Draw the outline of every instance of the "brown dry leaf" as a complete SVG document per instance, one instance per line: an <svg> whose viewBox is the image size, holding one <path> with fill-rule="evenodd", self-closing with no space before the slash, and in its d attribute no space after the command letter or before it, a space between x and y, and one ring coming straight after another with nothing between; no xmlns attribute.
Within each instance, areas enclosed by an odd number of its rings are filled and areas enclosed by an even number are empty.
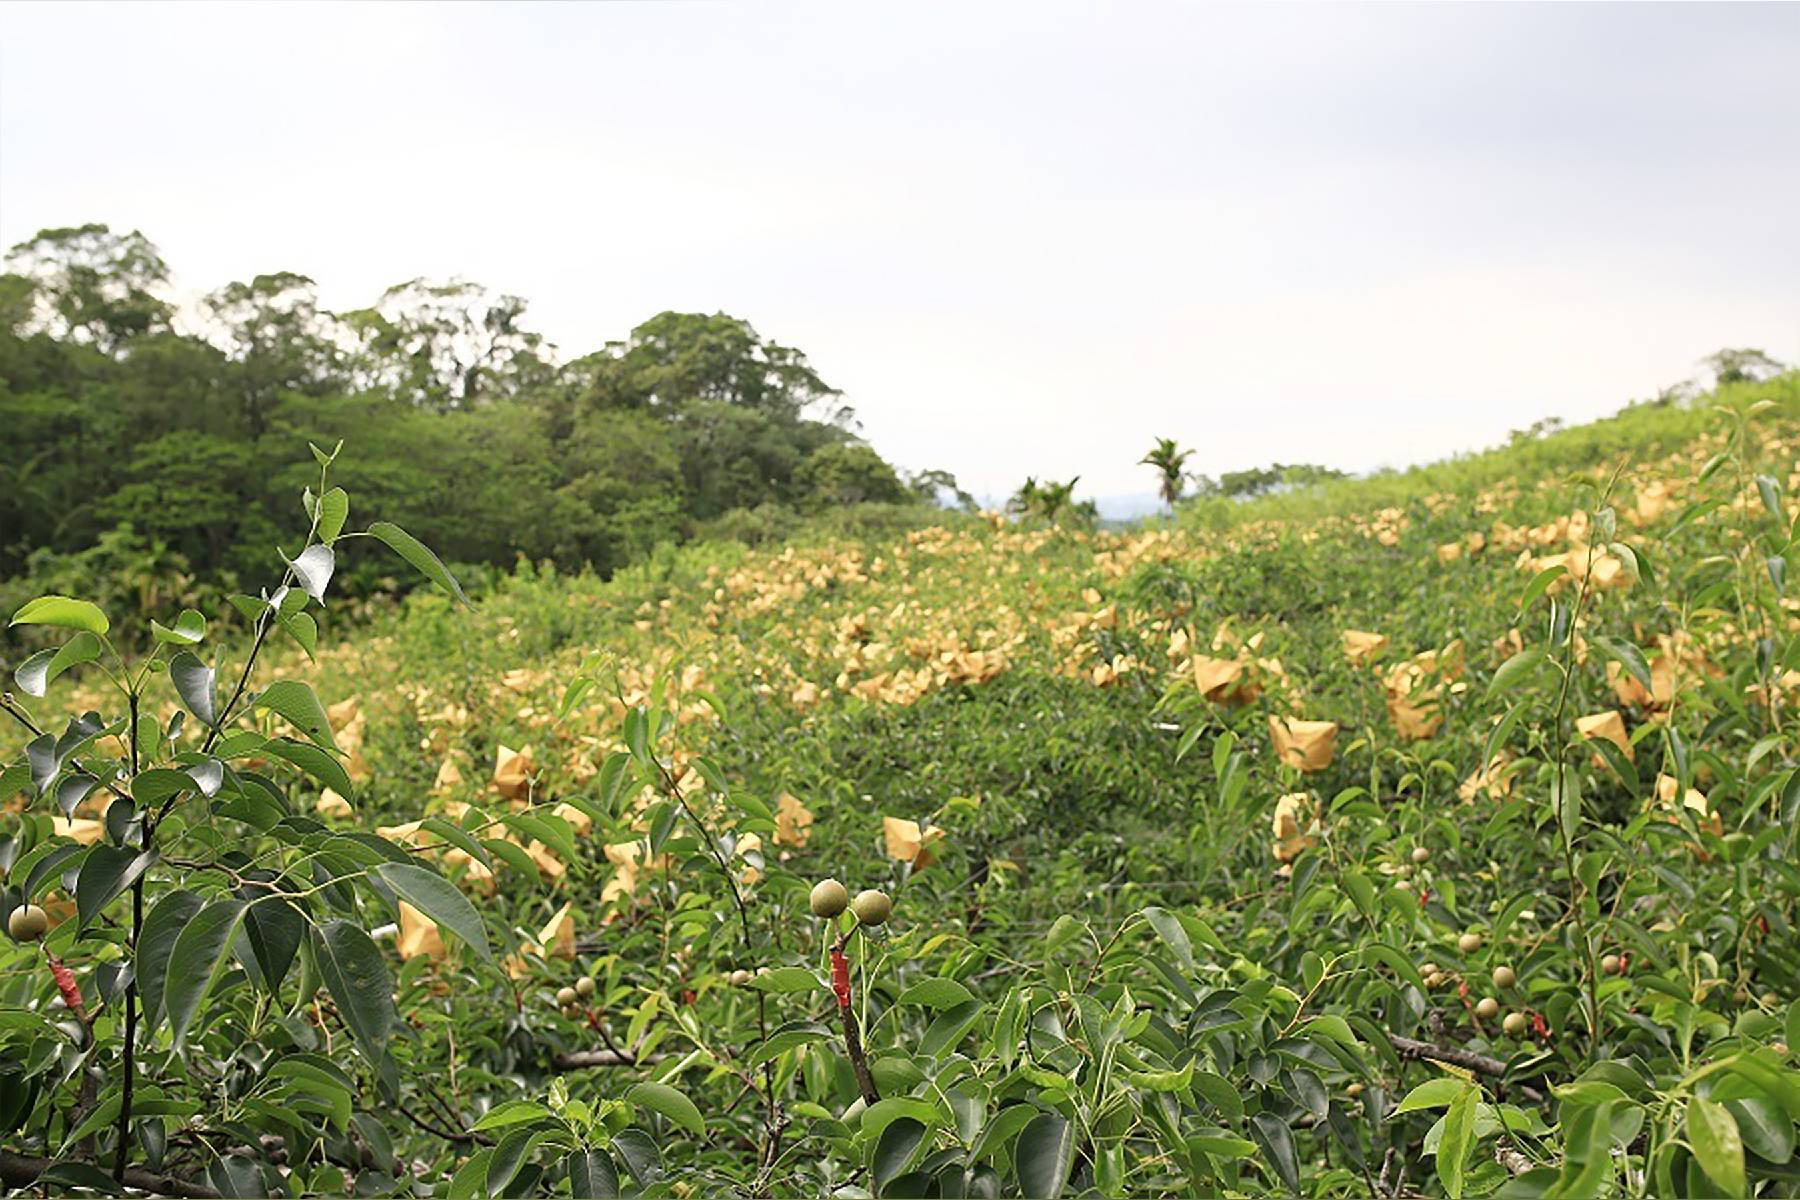
<svg viewBox="0 0 1800 1200"><path fill-rule="evenodd" d="M1456 561L1462 557L1464 550L1462 544L1454 542L1437 545L1436 550L1436 556L1439 563L1443 565L1447 565Z"/></svg>
<svg viewBox="0 0 1800 1200"><path fill-rule="evenodd" d="M1309 773L1323 770L1330 765L1334 754L1338 726L1335 722L1293 719L1270 715L1269 720L1271 738L1278 756L1283 762Z"/></svg>
<svg viewBox="0 0 1800 1200"><path fill-rule="evenodd" d="M1317 846L1317 838L1310 828L1313 822L1311 797L1305 793L1291 793L1278 798L1272 821L1273 838L1272 855L1283 864L1289 863L1305 850Z"/></svg>
<svg viewBox="0 0 1800 1200"><path fill-rule="evenodd" d="M613 876L604 886L601 898L603 903L622 898L630 898L636 891L642 847L640 843L633 841L609 844L604 847L605 858L615 867Z"/></svg>
<svg viewBox="0 0 1800 1200"><path fill-rule="evenodd" d="M1634 761L1635 755L1622 716L1616 709L1577 718L1576 723L1577 731L1584 737L1591 739L1601 739L1612 742L1622 751L1628 761Z"/></svg>
<svg viewBox="0 0 1800 1200"><path fill-rule="evenodd" d="M421 827L422 821L413 821L398 825L377 827L376 832L378 836L397 843L415 846L423 845L426 839Z"/></svg>
<svg viewBox="0 0 1800 1200"><path fill-rule="evenodd" d="M104 825L102 821L77 818L70 819L59 816L52 816L52 832L57 836L67 837L81 844L93 844L101 840L104 835Z"/></svg>
<svg viewBox="0 0 1800 1200"><path fill-rule="evenodd" d="M901 818L883 817L883 828L886 850L889 857L899 861L912 863L916 870L922 870L934 860L929 848L945 836L945 831L940 827L935 826L922 830L918 822Z"/></svg>
<svg viewBox="0 0 1800 1200"><path fill-rule="evenodd" d="M1477 769L1459 786L1459 797L1466 802L1472 801L1484 791L1490 798L1503 798L1510 794L1513 785L1514 773L1506 769L1511 761L1511 756L1503 751L1491 759L1485 767Z"/></svg>
<svg viewBox="0 0 1800 1200"><path fill-rule="evenodd" d="M405 901L401 901L397 949L403 960L423 955L435 958L443 957L445 949L437 924L424 914Z"/></svg>
<svg viewBox="0 0 1800 1200"><path fill-rule="evenodd" d="M328 720L334 732L341 732L359 716L359 700L354 696L326 708Z"/></svg>
<svg viewBox="0 0 1800 1200"><path fill-rule="evenodd" d="M566 802L558 802L552 810L552 814L568 823L576 836L586 836L591 829L592 819L586 812Z"/></svg>
<svg viewBox="0 0 1800 1200"><path fill-rule="evenodd" d="M526 852L532 859L546 878L552 881L560 880L567 870L567 866L547 847L534 838L525 848Z"/></svg>
<svg viewBox="0 0 1800 1200"><path fill-rule="evenodd" d="M747 832L739 838L735 847L735 854L740 857L762 851L762 842L760 836L753 832ZM744 886L753 886L762 878L762 871L747 861L739 878Z"/></svg>
<svg viewBox="0 0 1800 1200"><path fill-rule="evenodd" d="M538 936L537 940L545 957L572 960L576 957L576 935L571 902L565 904L551 919Z"/></svg>
<svg viewBox="0 0 1800 1200"><path fill-rule="evenodd" d="M493 779L493 786L502 797L515 803L524 801L528 796L535 767L530 747L515 751L504 745L497 748Z"/></svg>
<svg viewBox="0 0 1800 1200"><path fill-rule="evenodd" d="M1680 806L1693 812L1699 829L1721 838L1724 834L1721 814L1711 809L1707 796L1695 788L1690 787L1682 798ZM1657 799L1671 821L1678 821L1676 798L1679 787L1677 779L1666 774L1659 773L1656 782ZM1711 855L1695 845L1690 847L1698 858L1704 861L1710 860Z"/></svg>
<svg viewBox="0 0 1800 1200"><path fill-rule="evenodd" d="M492 896L496 889L496 878L489 867L463 850L452 847L444 851L442 861L446 868L465 867L458 882L470 890Z"/></svg>
<svg viewBox="0 0 1800 1200"><path fill-rule="evenodd" d="M1433 700L1423 705L1414 704L1410 699L1390 697L1386 702L1391 721L1397 733L1404 739L1417 740L1433 737L1443 724L1444 716Z"/></svg>
<svg viewBox="0 0 1800 1200"><path fill-rule="evenodd" d="M805 847L810 835L810 828L814 820L813 814L793 795L784 791L780 797L777 804L775 843L796 848Z"/></svg>
<svg viewBox="0 0 1800 1200"><path fill-rule="evenodd" d="M1388 637L1377 633L1348 629L1341 632L1343 652L1352 664L1361 664L1371 662L1383 654L1391 643Z"/></svg>
<svg viewBox="0 0 1800 1200"><path fill-rule="evenodd" d="M1216 703L1238 705L1254 700L1261 690L1245 676L1249 664L1239 659L1220 659L1197 654L1193 660L1193 669L1196 686L1203 696Z"/></svg>
<svg viewBox="0 0 1800 1200"><path fill-rule="evenodd" d="M346 799L330 788L325 788L315 805L315 811L323 817L335 819L351 819L354 815L354 811Z"/></svg>
<svg viewBox="0 0 1800 1200"><path fill-rule="evenodd" d="M440 765L435 777L432 789L434 793L442 793L451 790L463 782L463 776L453 758L446 756Z"/></svg>
<svg viewBox="0 0 1800 1200"><path fill-rule="evenodd" d="M1675 808L1679 783L1675 777L1664 773L1659 773L1656 780L1657 797L1665 808ZM1710 812L1707 796L1696 788L1690 787L1681 799L1681 805L1704 817Z"/></svg>

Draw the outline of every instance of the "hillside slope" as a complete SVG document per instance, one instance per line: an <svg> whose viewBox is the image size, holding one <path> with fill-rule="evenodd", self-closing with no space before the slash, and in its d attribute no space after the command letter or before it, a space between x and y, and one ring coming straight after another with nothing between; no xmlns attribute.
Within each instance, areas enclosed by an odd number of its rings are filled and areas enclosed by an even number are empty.
<svg viewBox="0 0 1800 1200"><path fill-rule="evenodd" d="M326 872L364 834L441 869L476 901L505 970L476 963L414 911L394 934L404 1023L392 1088L419 1106L447 1068L462 1075L441 1107L468 1125L523 1091L545 1105L494 1124L498 1144L455 1143L403 1125L396 1134L414 1179L474 1195L501 1160L538 1191L566 1187L574 1100L614 1120L575 1139L648 1188L786 1195L1601 1194L1616 1183L1674 1196L1789 1187L1799 1101L1795 833L1800 821L1800 607L1785 576L1800 505L1800 378L1789 376L1692 409L1640 409L1520 447L1110 534L966 518L886 537L805 539L771 551L716 544L663 552L605 582L520 569L471 612L429 595L313 660L284 647L274 672L312 680L327 703L353 795L287 784L288 817L244 832L258 853ZM808 891L825 876L894 896L894 920L858 934L807 915ZM260 1025L263 1005L246 990L205 1035L217 1045ZM576 976L596 979L592 1003L556 998ZM383 1107L374 1082L356 1094L359 1112ZM84 681L75 706L106 701Z"/></svg>

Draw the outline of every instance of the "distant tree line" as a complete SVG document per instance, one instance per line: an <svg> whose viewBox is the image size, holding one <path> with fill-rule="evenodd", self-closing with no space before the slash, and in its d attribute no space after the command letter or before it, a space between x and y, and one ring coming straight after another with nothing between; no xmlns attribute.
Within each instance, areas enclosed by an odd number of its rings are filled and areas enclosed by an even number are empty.
<svg viewBox="0 0 1800 1200"><path fill-rule="evenodd" d="M181 310L168 301L170 269L148 238L95 225L45 230L11 250L0 278L0 421L8 450L0 459L0 578L32 572L58 557L103 549L169 564L225 587L261 568L267 548L292 523L287 508L314 469L304 444L351 443L337 470L348 491L459 563L509 565L519 555L609 573L662 543L858 503L919 504L959 495L954 478L935 470L906 480L856 435L852 411L798 350L764 338L744 320L722 314L664 312L595 351L566 359L526 324L526 301L469 282L414 280L391 287L366 309L327 312L310 277L283 271L227 284Z"/></svg>

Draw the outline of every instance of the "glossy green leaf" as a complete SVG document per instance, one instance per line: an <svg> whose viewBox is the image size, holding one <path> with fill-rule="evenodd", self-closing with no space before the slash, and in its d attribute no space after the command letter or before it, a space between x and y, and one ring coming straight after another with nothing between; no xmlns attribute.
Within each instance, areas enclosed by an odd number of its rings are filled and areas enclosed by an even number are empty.
<svg viewBox="0 0 1800 1200"><path fill-rule="evenodd" d="M383 521L369 526L368 533L386 544L434 584L465 605L470 603L461 586L432 551L397 525Z"/></svg>
<svg viewBox="0 0 1800 1200"><path fill-rule="evenodd" d="M1074 1127L1060 1113L1040 1112L1027 1123L1018 1135L1014 1148L1015 1171L1021 1193L1036 1200L1058 1200L1067 1186L1074 1156Z"/></svg>
<svg viewBox="0 0 1800 1200"><path fill-rule="evenodd" d="M663 1116L679 1127L698 1137L705 1137L705 1126L699 1110L685 1094L666 1084L655 1082L642 1082L629 1089L624 1097L633 1104L644 1107Z"/></svg>
<svg viewBox="0 0 1800 1200"><path fill-rule="evenodd" d="M81 630L104 638L110 628L109 621L100 608L90 602L59 595L47 595L27 602L16 611L11 620L10 625L38 625Z"/></svg>
<svg viewBox="0 0 1800 1200"><path fill-rule="evenodd" d="M378 948L361 927L348 920L335 919L313 927L313 952L324 983L364 1057L373 1063L379 1060L386 1047L390 1031L397 1018L394 1007L392 977Z"/></svg>
<svg viewBox="0 0 1800 1200"><path fill-rule="evenodd" d="M492 961L492 954L481 918L469 900L453 885L432 870L415 865L384 862L374 869L376 875L406 901L458 938L476 950L484 960Z"/></svg>

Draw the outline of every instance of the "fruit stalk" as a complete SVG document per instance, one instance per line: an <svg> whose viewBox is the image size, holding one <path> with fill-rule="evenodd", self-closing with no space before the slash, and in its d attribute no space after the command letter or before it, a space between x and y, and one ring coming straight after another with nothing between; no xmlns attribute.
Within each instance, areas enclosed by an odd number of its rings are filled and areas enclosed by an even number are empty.
<svg viewBox="0 0 1800 1200"><path fill-rule="evenodd" d="M847 956L844 952L845 936L840 936L830 950L833 974L833 986L836 993L847 1053L865 1103L872 1106L881 1099L869 1069L861 1042L856 1017L852 1006Z"/></svg>

